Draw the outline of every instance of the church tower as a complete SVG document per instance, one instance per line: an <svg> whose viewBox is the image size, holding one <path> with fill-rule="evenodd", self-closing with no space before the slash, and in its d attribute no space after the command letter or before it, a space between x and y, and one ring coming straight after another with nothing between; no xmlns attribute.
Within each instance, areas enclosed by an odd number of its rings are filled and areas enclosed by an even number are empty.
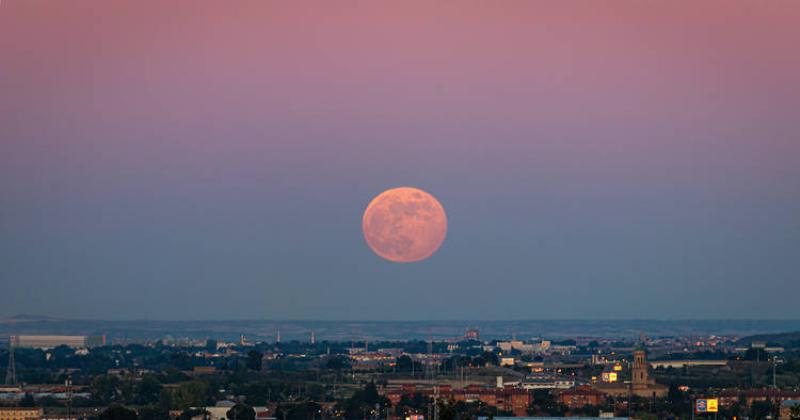
<svg viewBox="0 0 800 420"><path fill-rule="evenodd" d="M631 381L624 384L597 384L597 387L600 392L616 397L623 397L633 395L644 398L662 398L667 396L669 388L665 385L658 383L649 377L649 365L646 358L646 352L642 349L633 350L633 360L630 365Z"/></svg>
<svg viewBox="0 0 800 420"><path fill-rule="evenodd" d="M648 367L646 359L646 354L644 350L635 350L633 354L634 358L632 369L632 383L634 388L641 387L645 387L650 384L648 373Z"/></svg>

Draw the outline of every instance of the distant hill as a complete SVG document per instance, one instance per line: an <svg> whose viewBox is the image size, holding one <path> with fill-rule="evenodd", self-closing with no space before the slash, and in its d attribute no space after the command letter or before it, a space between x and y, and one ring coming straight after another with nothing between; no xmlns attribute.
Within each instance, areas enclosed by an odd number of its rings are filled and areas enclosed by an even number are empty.
<svg viewBox="0 0 800 420"><path fill-rule="evenodd" d="M764 342L771 346L779 346L787 348L800 348L800 331L794 331L796 332L791 332L772 334L761 334L744 337L738 340L737 343L747 347L754 342Z"/></svg>
<svg viewBox="0 0 800 420"><path fill-rule="evenodd" d="M650 337L716 335L744 337L800 330L800 320L532 320L482 321L478 320L422 321L386 321L256 320L207 320L185 321L151 320L74 320L26 315L0 318L0 340L9 335L42 334L71 335L106 335L108 339L151 339L169 336L201 339L210 337L226 340L238 340L241 333L251 340L274 340L279 331L283 340L308 340L313 330L317 340L349 341L366 339L371 340L448 339L462 336L467 329L478 327L482 340L541 337L558 341L580 337L638 337L643 333Z"/></svg>
<svg viewBox="0 0 800 420"><path fill-rule="evenodd" d="M62 319L58 318L51 317L38 315L20 314L5 318L0 318L0 323L5 324L31 323L44 322L53 322L62 321Z"/></svg>

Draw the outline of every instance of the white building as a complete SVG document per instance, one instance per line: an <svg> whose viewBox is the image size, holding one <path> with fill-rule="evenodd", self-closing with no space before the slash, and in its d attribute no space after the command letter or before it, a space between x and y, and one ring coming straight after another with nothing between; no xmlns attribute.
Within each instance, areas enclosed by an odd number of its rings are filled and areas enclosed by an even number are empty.
<svg viewBox="0 0 800 420"><path fill-rule="evenodd" d="M105 337L101 336L97 337L89 336L48 335L20 335L10 337L10 342L15 347L49 349L61 346L66 346L77 349L105 345Z"/></svg>

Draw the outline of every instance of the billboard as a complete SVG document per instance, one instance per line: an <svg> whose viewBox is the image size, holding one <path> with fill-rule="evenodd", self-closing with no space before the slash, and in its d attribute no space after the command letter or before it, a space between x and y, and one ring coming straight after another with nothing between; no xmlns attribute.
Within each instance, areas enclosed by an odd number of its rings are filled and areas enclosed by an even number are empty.
<svg viewBox="0 0 800 420"><path fill-rule="evenodd" d="M696 402L696 412L700 413L707 412L718 412L718 399L697 399Z"/></svg>
<svg viewBox="0 0 800 420"><path fill-rule="evenodd" d="M603 372L602 375L602 381L605 382L610 383L615 382L618 380L618 376L616 372Z"/></svg>
<svg viewBox="0 0 800 420"><path fill-rule="evenodd" d="M708 399L707 402L707 411L710 412L718 412L718 400L716 399Z"/></svg>

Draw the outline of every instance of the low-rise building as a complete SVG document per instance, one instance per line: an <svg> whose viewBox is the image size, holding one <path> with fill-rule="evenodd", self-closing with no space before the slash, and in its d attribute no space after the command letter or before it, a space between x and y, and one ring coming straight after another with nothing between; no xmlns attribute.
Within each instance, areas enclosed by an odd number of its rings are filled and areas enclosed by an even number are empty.
<svg viewBox="0 0 800 420"><path fill-rule="evenodd" d="M40 420L43 415L43 408L23 407L0 407L0 420Z"/></svg>
<svg viewBox="0 0 800 420"><path fill-rule="evenodd" d="M195 376L204 375L212 375L216 373L217 371L215 366L194 366L191 371L191 375Z"/></svg>
<svg viewBox="0 0 800 420"><path fill-rule="evenodd" d="M756 401L771 401L781 403L788 400L800 400L800 391L786 390L782 390L770 388L762 389L736 390L723 390L717 397L721 406L729 406L741 400L745 400L749 406Z"/></svg>
<svg viewBox="0 0 800 420"><path fill-rule="evenodd" d="M385 396L389 399L393 406L397 405L404 396L411 398L417 393L429 398L448 399L453 401L474 402L481 402L487 405L492 406L504 411L512 412L517 416L523 416L527 414L527 409L532 401L532 394L527 390L509 387L501 388L492 388L476 385L471 385L464 388L454 389L450 386L446 385L422 388L411 385L406 385L399 389L393 389L386 391Z"/></svg>
<svg viewBox="0 0 800 420"><path fill-rule="evenodd" d="M711 366L722 367L727 366L728 362L727 360L663 360L659 361L654 361L648 362L653 369L664 368L662 369L673 368L678 369L686 367Z"/></svg>
<svg viewBox="0 0 800 420"><path fill-rule="evenodd" d="M35 399L46 398L51 398L59 400L65 400L70 397L77 398L88 398L92 395L82 386L73 386L68 388L62 384L55 384L51 385L36 385L12 388L0 388L0 401L7 403L15 404L16 401L21 401L27 394Z"/></svg>
<svg viewBox="0 0 800 420"><path fill-rule="evenodd" d="M587 405L594 406L602 404L606 399L605 394L596 390L589 386L581 386L561 392L558 396L558 400L562 403L571 408L579 408Z"/></svg>
<svg viewBox="0 0 800 420"><path fill-rule="evenodd" d="M544 374L542 375L531 375L522 380L519 386L526 390L545 389L569 389L575 387L576 383L575 379L570 377L558 375L550 375Z"/></svg>
<svg viewBox="0 0 800 420"><path fill-rule="evenodd" d="M194 417L199 420L233 420L231 419L227 419L227 413L235 406L235 402L224 400L226 401L219 401L214 407L192 407L193 410L203 410L209 414L202 414ZM255 420L275 420L274 413L269 407L254 406L253 409L255 413Z"/></svg>
<svg viewBox="0 0 800 420"><path fill-rule="evenodd" d="M500 358L499 363L500 366L504 366L508 367L509 366L513 367L515 363L515 358L513 357L508 357L504 356Z"/></svg>

